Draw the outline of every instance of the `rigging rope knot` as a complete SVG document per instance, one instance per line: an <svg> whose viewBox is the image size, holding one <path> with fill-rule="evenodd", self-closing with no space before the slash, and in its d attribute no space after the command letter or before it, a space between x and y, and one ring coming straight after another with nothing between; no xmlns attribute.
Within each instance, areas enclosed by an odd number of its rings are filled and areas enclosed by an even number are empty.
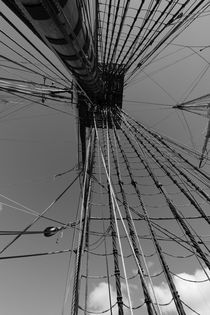
<svg viewBox="0 0 210 315"><path fill-rule="evenodd" d="M162 186L163 186L161 182L157 182L156 186L158 187L156 188L162 188Z"/></svg>
<svg viewBox="0 0 210 315"><path fill-rule="evenodd" d="M146 296L144 301L145 301L146 304L151 303L151 302L150 298Z"/></svg>
<svg viewBox="0 0 210 315"><path fill-rule="evenodd" d="M137 182L133 180L131 180L131 185L136 186Z"/></svg>
<svg viewBox="0 0 210 315"><path fill-rule="evenodd" d="M124 304L122 300L122 296L117 296L117 300L118 306L120 304Z"/></svg>

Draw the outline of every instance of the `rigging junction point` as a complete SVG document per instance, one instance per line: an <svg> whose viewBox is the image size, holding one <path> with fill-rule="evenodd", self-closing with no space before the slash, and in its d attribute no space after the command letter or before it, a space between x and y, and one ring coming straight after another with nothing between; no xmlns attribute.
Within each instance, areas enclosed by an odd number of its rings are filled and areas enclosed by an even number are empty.
<svg viewBox="0 0 210 315"><path fill-rule="evenodd" d="M78 93L78 102L79 124L79 130L81 143L82 163L84 167L86 156L86 128L94 127L94 118L98 128L105 128L106 124L108 124L109 128L113 128L113 116L114 118L114 123L117 129L119 129L121 124L120 119L119 112L122 108L123 93L124 81L124 73L120 73L121 67L116 65L112 65L100 65L100 75L103 82L103 86L102 93L100 93L96 96L92 98L92 102L87 102L87 97L83 95ZM105 71L101 70L105 68Z"/></svg>
<svg viewBox="0 0 210 315"><path fill-rule="evenodd" d="M210 136L210 94L208 94L202 96L180 104L173 106L174 109L182 110L191 113L195 115L199 115L207 118L208 119L208 123L207 124L205 138L200 157L199 167L201 167L203 162L205 159L206 153L208 156L208 152L207 147L209 142Z"/></svg>
<svg viewBox="0 0 210 315"><path fill-rule="evenodd" d="M95 58L95 48L97 44L97 39L93 42L84 24L81 7L76 0L66 1L56 1L56 5L53 1L35 1L25 0L16 2L9 1L8 4L15 14L19 16L36 34L39 34L39 38L55 53L63 63L73 74L76 79L78 94L78 104L77 106L79 119L78 119L82 156L82 164L84 165L86 153L86 128L92 124L93 120L93 111L97 121L102 128L104 119L104 110L111 111L114 115L116 106L121 109L122 105L124 78L124 64L107 63L98 64ZM108 118L109 126L113 123ZM117 129L120 126L118 121ZM51 90L51 97L53 95Z"/></svg>

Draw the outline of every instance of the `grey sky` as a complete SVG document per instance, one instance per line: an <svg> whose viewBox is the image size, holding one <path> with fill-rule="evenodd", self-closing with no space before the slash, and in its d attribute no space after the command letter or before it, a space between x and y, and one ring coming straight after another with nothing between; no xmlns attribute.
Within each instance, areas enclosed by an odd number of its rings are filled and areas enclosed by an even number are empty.
<svg viewBox="0 0 210 315"><path fill-rule="evenodd" d="M12 110L28 104L28 107L7 116L0 117L0 140L1 146L0 163L1 167L0 190L2 204L0 226L0 230L21 230L33 220L33 216L7 206L3 203L25 210L22 206L15 204L12 200L40 213L55 199L76 176L75 171L55 179L55 175L70 169L78 163L77 148L77 126L75 105L56 103L54 107L66 111L68 115L25 101L20 100L16 97L0 92L0 115L8 114ZM200 54L209 61L209 48L201 52L195 46L196 54L189 47L178 51L179 45L196 46L202 46L209 45L208 31L209 26L209 16L200 18L160 55L156 62L152 63L125 89L123 108L138 120L183 144L190 146L195 145L196 149L201 149L203 142L207 120L191 114L186 114L185 118L168 105L174 105L184 100L194 81L202 71L206 69L206 73L188 96L188 100L208 93L210 76L209 64L198 55ZM0 270L1 287L0 294L1 313L5 315L18 314L16 315L37 314L54 315L61 314L69 256L69 254L63 254L43 257L29 258L18 260L1 261ZM23 236L2 255L14 255L68 249L71 245L73 232L70 230L51 238L45 238L41 235ZM78 207L79 191L78 181L72 188L49 212L50 217L65 223L74 221ZM45 53L49 53L33 35L23 27L21 23L6 9L4 4L0 0L0 10L10 18L38 45L44 49ZM1 66L1 77L26 78L27 76L14 69L6 69ZM170 261L174 266L175 272L196 273L193 265L183 270L182 263L175 262ZM54 224L41 219L33 226L32 230L40 230ZM14 38L21 40L1 18L0 22L1 28ZM93 263L90 267L91 271L96 273L105 268L103 264L93 259ZM17 60L22 60L1 43L1 50L3 54ZM139 304L140 299L134 283L132 290L134 305ZM1 249L11 240L12 236L1 236ZM91 284L90 291L94 293L94 288L98 286L103 288L99 281ZM62 66L52 54L51 59L64 71ZM150 261L150 268L154 273L158 271ZM135 264L131 263L130 274L135 271ZM35 75L29 74L40 83L42 79ZM6 43L6 38L1 34L1 40ZM46 84L51 84L52 80L47 79ZM146 249L148 241L143 241ZM72 301L68 300L67 309ZM146 314L143 309L141 315ZM35 53L31 47L30 52ZM155 204L156 200L150 199ZM168 246L173 252L173 247ZM3 195L11 199L5 199ZM157 280L156 285L160 284Z"/></svg>

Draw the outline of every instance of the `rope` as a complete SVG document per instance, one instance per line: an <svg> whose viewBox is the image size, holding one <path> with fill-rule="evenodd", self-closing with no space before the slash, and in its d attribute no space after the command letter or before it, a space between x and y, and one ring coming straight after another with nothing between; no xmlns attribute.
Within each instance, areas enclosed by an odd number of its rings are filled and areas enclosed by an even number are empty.
<svg viewBox="0 0 210 315"><path fill-rule="evenodd" d="M121 34L122 30L125 20L128 9L130 4L130 0L127 0L126 2L126 6L125 6L122 18L120 24L117 36L117 39L116 39L112 54L111 58L110 63L112 63L116 54L117 49Z"/></svg>
<svg viewBox="0 0 210 315"><path fill-rule="evenodd" d="M20 255L4 256L2 256L1 255L0 260L7 260L14 259L34 257L43 256L58 254L65 253L74 252L70 249L66 249L68 250L53 251L40 253L36 253Z"/></svg>
<svg viewBox="0 0 210 315"><path fill-rule="evenodd" d="M173 301L174 299L173 298L167 303L161 303L160 306L166 306L170 305Z"/></svg>
<svg viewBox="0 0 210 315"><path fill-rule="evenodd" d="M106 172L108 183L108 187L110 192L109 195L110 205L110 209L113 211L110 211L110 217L112 217L110 224L115 237L113 239L114 242L117 233L118 242L120 250L123 268L126 284L129 302L130 307L132 307L129 288L127 280L127 277L125 265L123 257L123 252L121 243L119 230L117 220L115 208L115 205L117 208L117 203L115 203L114 194L109 174L108 173L104 157L102 151L100 146L101 155L104 167L104 168ZM117 257L113 250L113 252L115 261L114 260L115 266L116 280L117 298L119 311L119 315L123 315L122 301L122 297L120 284L119 273L119 269ZM98 140L99 141L98 133L96 125L95 118L94 121L95 129ZM113 228L113 224L115 221L116 233ZM116 250L116 245L112 244L115 246L115 252ZM110 166L109 165L108 170L110 170ZM133 314L132 311L131 309L131 314ZM108 162L109 164L109 159Z"/></svg>
<svg viewBox="0 0 210 315"><path fill-rule="evenodd" d="M141 144L157 163L165 173L180 190L187 198L205 220L209 223L210 223L210 219L209 218L195 200L195 199L191 197L187 191L183 188L167 169L157 158L155 154L149 149L145 145L140 138L135 135L136 138ZM163 155L162 151L147 138L134 127L133 128L137 133L141 135L141 137L147 141L150 145L156 149L156 151L168 161L170 165L172 165L174 169L186 179L190 184L192 186L203 196L204 196L207 201L210 201L210 199L208 195L196 184L179 168L176 165L176 164L171 161L171 159Z"/></svg>
<svg viewBox="0 0 210 315"><path fill-rule="evenodd" d="M169 208L174 216L180 224L189 238L197 252L205 263L208 268L210 269L210 263L207 258L205 254L197 243L189 228L188 227L185 222L180 215L173 203L170 199L166 192L165 188L163 187L161 183L158 182L156 178L152 174L152 178L156 186L160 191L163 195L165 199L168 204ZM155 154L152 153L150 149L148 149L139 137L137 137L134 133L134 136L145 149L165 172L172 180L173 182L177 184L177 182L166 169L164 165L159 162L155 155ZM186 193L183 189L181 190Z"/></svg>
<svg viewBox="0 0 210 315"><path fill-rule="evenodd" d="M204 9L210 5L208 4L204 4L202 8L199 9L204 1L200 1L200 2L195 1L193 2L197 4L195 6L191 5L192 9L193 10L188 9L189 13L185 12L185 14L182 20L173 26L171 30L169 30L167 34L162 38L154 48L150 50L150 51L146 56L142 58L140 62L132 72L127 80L137 71L139 67L140 67L142 71L142 65L148 60L149 60L152 55L160 53L159 50L162 45L163 45L166 41L167 43L164 48L168 46L171 42L173 40L185 29L191 24L194 20ZM126 68L127 71L137 60L149 47L158 37L166 28L174 24L173 23L174 19L180 14L182 14L182 11L189 1L188 0L179 7L179 8L170 20L165 23L160 31L153 33L155 34L148 44L144 46L144 48L140 50L140 52L137 57L133 59L131 63ZM139 49L142 43L140 41L140 43L136 48L135 52ZM167 42L170 38L172 38L171 41ZM174 34L173 39L172 37Z"/></svg>
<svg viewBox="0 0 210 315"><path fill-rule="evenodd" d="M128 241L134 256L139 272L141 273L142 281L144 281L142 271L137 258L131 241L129 236L120 211L119 207L117 203L117 200L114 193L111 182L110 178L108 175L107 169L105 163L105 162L102 151L101 150L102 159L107 176L108 182L109 180L110 190L119 215L121 219L122 224L127 236ZM114 210L115 223L117 230L119 246L120 246L121 256L122 254L122 250L121 245L119 232L117 223L117 219L115 211ZM125 276L125 280L127 280L126 273L124 266L124 260L122 260L123 267ZM151 304L151 305L153 308L154 309L151 308L150 314L154 314L151 312L154 310L155 314L156 312L156 311L152 303ZM144 287L147 288L147 286L145 282L144 283ZM98 133L97 136L98 138ZM131 307L131 302L130 305ZM95 128L96 130L96 127ZM97 133L97 130L96 131Z"/></svg>
<svg viewBox="0 0 210 315"><path fill-rule="evenodd" d="M110 225L112 233L112 243L114 259L115 279L117 295L117 301L119 313L119 315L121 315L124 313L123 310L123 304L121 287L120 280L120 271L118 257L119 256L118 252L116 239L118 238L119 240L119 235L118 226L116 226L116 220L115 217L116 215L114 211L114 206L110 188L110 179L107 184L108 186L109 205L110 217ZM109 150L108 137L107 139L107 160L109 175L109 179L110 177L110 171L111 173L110 165L109 160L110 162ZM120 251L122 256L122 251L120 246ZM117 230L116 234L115 225ZM104 162L103 158L102 161ZM125 275L125 270L124 273Z"/></svg>
<svg viewBox="0 0 210 315"><path fill-rule="evenodd" d="M197 312L193 309L187 304L183 301L182 302L183 304L194 313L198 315L202 315L201 314Z"/></svg>
<svg viewBox="0 0 210 315"><path fill-rule="evenodd" d="M65 83L69 82L69 78L65 76L57 66L48 58L46 56L38 47L17 28L2 12L0 12L0 16L2 16L7 23L25 40L29 43L31 47L32 47L50 64L66 79ZM47 65L44 66L47 67ZM52 70L51 71L54 73Z"/></svg>
<svg viewBox="0 0 210 315"><path fill-rule="evenodd" d="M21 48L26 52L38 62L42 65L42 68L41 68L34 63L23 55L23 54L18 53L15 49L13 49L2 41L0 41L1 45L2 44L13 52L24 60L31 64L36 68L41 71L39 74L43 76L42 72L43 74L44 73L46 78L55 82L59 84L61 84L61 83L56 80L45 71L43 70L46 68L51 71L54 75L59 76L55 72L46 65L39 59L37 58L27 50L26 49L25 47L21 46L18 42L14 40L8 35L5 32L1 31L0 32L9 39L19 47ZM19 66L20 66L25 69L25 68L23 65L19 64ZM33 69L31 68L27 68L30 69L33 74ZM67 88L69 86L62 84L64 86ZM62 81L64 79L60 77L59 77ZM12 62L11 60L8 61ZM69 79L68 81L70 81Z"/></svg>
<svg viewBox="0 0 210 315"><path fill-rule="evenodd" d="M94 181L91 178L91 173L92 173L95 161L95 156L96 138L94 134L94 138L92 142L93 147L89 161L89 168L88 173L90 174L89 177L90 178L89 187L90 191L88 203L87 222L85 240L85 246L87 254L86 267L86 276L89 272L89 240L90 232L89 234L90 229L91 211L92 207L91 204L91 200L92 198ZM88 297L88 280L86 280L85 291L85 309L87 309Z"/></svg>
<svg viewBox="0 0 210 315"><path fill-rule="evenodd" d="M195 255L193 251L189 248L182 244L182 243L191 244L187 241L185 241L170 231L162 227L156 223L153 222L152 225L159 231L163 234L168 236L170 240L177 243L182 247L186 249ZM138 212L132 207L129 208L141 219L142 219L145 217L142 215ZM122 201L118 198L117 199L122 205ZM141 161L144 165L144 160L142 160ZM98 182L96 178L94 177L93 176L94 180L96 180ZM139 157L141 160L141 158L138 154L138 151L137 154ZM106 188L102 185L102 186L104 189ZM173 218L174 220L176 219L174 218ZM152 253L151 257L153 255ZM148 255L147 257L149 257ZM131 145L132 147L132 144Z"/></svg>
<svg viewBox="0 0 210 315"><path fill-rule="evenodd" d="M135 310L139 309L145 305L145 302L143 302L143 303L137 306L131 308L134 310ZM127 308L129 308L129 306L124 303L122 304Z"/></svg>
<svg viewBox="0 0 210 315"><path fill-rule="evenodd" d="M117 305L117 302L115 303L109 308L103 311L90 311L85 308L86 309L82 308L79 304L78 308L85 312L89 314L97 314L95 315L99 314L103 314L109 312L113 313L112 312L113 308Z"/></svg>
<svg viewBox="0 0 210 315"><path fill-rule="evenodd" d="M117 6L116 8L114 17L113 22L113 26L111 36L109 48L108 53L107 60L107 64L112 62L109 61L110 57L111 51L113 40L115 30L117 23L116 24L118 16L118 15L120 4L120 0L118 0Z"/></svg>
<svg viewBox="0 0 210 315"><path fill-rule="evenodd" d="M196 191L198 191L209 203L210 201L210 197L195 183L178 167L176 165L171 159L165 156L164 155L160 149L155 145L147 138L141 133L138 130L138 132L148 143L152 145L161 156L165 157L166 160L172 165L174 169L188 181L192 187L194 187ZM210 222L210 220L202 210L200 208L201 214L205 219L209 224ZM195 204L195 201L190 198L190 199L188 198L193 205ZM180 184L179 186L177 181L177 185L180 189Z"/></svg>
<svg viewBox="0 0 210 315"><path fill-rule="evenodd" d="M62 309L62 313L60 314L64 315L65 311L65 307L67 300L70 289L72 277L73 277L73 267L71 270L73 255L74 251L73 248L75 248L76 234L76 223L74 228L72 240L71 245L71 252L68 263L68 267L66 277L65 287L65 291L63 297ZM78 221L79 209L79 200L78 203L76 215L75 221L77 222Z"/></svg>
<svg viewBox="0 0 210 315"><path fill-rule="evenodd" d="M157 250L161 265L162 265L166 278L171 292L176 305L177 310L179 314L185 314L181 301L178 294L174 283L169 271L169 268L165 261L165 260L162 254L162 250L157 240L151 224L150 220L148 216L147 211L142 200L140 192L134 180L130 169L129 164L128 164L127 168L129 172L131 179L131 183L135 189L139 199L142 208L147 219L147 221L152 238L156 249ZM153 179L156 186L160 185L151 170L148 163L145 159L144 163L152 179ZM126 135L126 136L128 140L128 136Z"/></svg>
<svg viewBox="0 0 210 315"><path fill-rule="evenodd" d="M72 300L71 311L73 315L77 315L78 313L79 297L79 287L81 260L83 254L84 248L84 237L86 229L87 221L87 199L89 199L89 191L87 183L88 180L87 175L88 166L89 162L91 138L92 133L90 133L87 150L86 157L84 176L83 183L83 191L80 215L80 230L75 263L75 272L73 288Z"/></svg>
<svg viewBox="0 0 210 315"><path fill-rule="evenodd" d="M210 280L209 278L202 280L192 280L184 278L179 275L174 273L171 271L170 271L172 275L184 281L192 283L200 283L209 282Z"/></svg>
<svg viewBox="0 0 210 315"><path fill-rule="evenodd" d="M111 310L110 309L111 315L112 315L112 311L111 304L112 303L111 296L111 290L109 274L109 268L107 256L107 246L106 239L105 237L105 242L104 247L105 245L106 262L107 278L108 283L109 299L110 306ZM107 140L106 145L108 149L108 162L109 160L109 151L108 134L108 121L106 118L106 126L107 136ZM101 166L99 163L100 167L100 182L102 182L101 177ZM105 231L105 227L104 218L103 221L103 231ZM100 185L100 190L102 193L102 188ZM98 151L98 154L100 154L100 151ZM110 211L111 213L111 209L110 207ZM111 218L110 219L111 221Z"/></svg>
<svg viewBox="0 0 210 315"><path fill-rule="evenodd" d="M11 241L5 246L4 247L0 252L1 255L6 249L7 249L15 242L30 228L48 211L60 200L63 196L71 187L76 181L79 177L81 173L81 171L75 178L65 189L49 206L45 209L28 225Z"/></svg>
<svg viewBox="0 0 210 315"><path fill-rule="evenodd" d="M126 215L126 219L128 223L130 235L134 251L138 260L139 265L141 268L143 274L143 269L141 265L140 256L139 257L140 254L137 245L137 241L138 243L141 251L141 255L143 259L147 272L156 303L157 303L157 299L154 291L153 288L154 287L151 279L150 276L149 270L146 262L142 248L140 243L138 237L136 238L137 233L130 213L128 204L127 202L125 193L123 187L123 183L121 177L119 166L119 163L114 156L114 153L113 148L111 143L112 153L113 151L113 157L115 165L115 167L117 171L118 179L118 183L120 187L121 192L124 206ZM115 138L119 147L125 163L128 171L129 167L128 161L120 144L119 137L117 136L115 126L114 127L114 132ZM142 285L144 290L145 298L148 301L147 306L149 309L151 308L149 303L153 302L147 290L148 289L144 287L144 283L142 280ZM158 308L159 313L162 314L160 308Z"/></svg>
<svg viewBox="0 0 210 315"><path fill-rule="evenodd" d="M106 29L105 44L104 50L103 63L103 68L105 67L105 63L107 48L108 35L109 31L110 23L111 12L112 4L112 0L109 0L108 16L107 26Z"/></svg>
<svg viewBox="0 0 210 315"><path fill-rule="evenodd" d="M164 139L164 137L150 130L132 118L124 111L123 112L123 113L134 121L138 126L142 128L146 131L151 135L154 137L169 150L180 158L197 172L202 176L206 178L209 182L210 178L206 173L205 173L193 164L182 155L178 152L173 149L166 141L166 140L170 140L168 138Z"/></svg>

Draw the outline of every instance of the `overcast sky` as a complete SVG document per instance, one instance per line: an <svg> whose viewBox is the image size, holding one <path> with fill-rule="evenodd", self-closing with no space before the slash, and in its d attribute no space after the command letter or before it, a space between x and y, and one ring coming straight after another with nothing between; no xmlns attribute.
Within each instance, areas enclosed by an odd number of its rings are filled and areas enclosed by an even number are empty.
<svg viewBox="0 0 210 315"><path fill-rule="evenodd" d="M55 104L55 108L61 109L69 114L57 112L45 107L21 100L16 97L0 92L0 142L1 146L0 163L1 167L0 186L1 201L0 218L0 230L21 230L34 219L33 215L22 211L28 208L39 213L46 209L76 176L76 170L63 176L54 177L58 174L73 168L78 162L77 133L77 125L75 105L67 104ZM125 88L124 95L123 108L138 120L160 132L182 143L200 150L203 144L207 120L191 114L182 115L171 107L182 101L209 93L210 72L209 67L209 49L200 52L198 46L209 46L209 16L198 19L171 45L149 66ZM14 314L19 315L34 314L56 315L61 314L69 257L69 253L59 255L1 261L0 272L1 285L0 290L1 314L6 315ZM66 249L70 248L72 239L71 231L52 238L45 238L41 235L27 236L22 237L3 254L12 255ZM65 223L75 221L80 191L78 181L68 193L50 211L50 217ZM206 314L210 306L208 297L210 292L210 285L205 283L200 285L198 295L198 287L193 287L184 286L177 277L175 282L186 302L196 308L200 314ZM107 292L107 282L98 281L90 288L89 305L92 311L100 312L109 307ZM38 45L43 49L46 54L50 54L48 50L26 29L0 1L0 9L5 14ZM24 80L27 76L14 69L4 68L4 60L0 59L1 76ZM184 270L177 265L177 273L185 278L200 280L204 275L193 267ZM156 284L155 289L160 302L170 301L171 296L164 282ZM8 43L6 37L0 33L2 54L15 60L22 60L1 42ZM27 45L0 17L0 28L15 39ZM143 300L138 295L138 289L134 284L131 288L133 303L138 306ZM41 219L33 226L33 230L41 230L53 223ZM6 236L1 238L1 249L13 238ZM188 93L198 77L205 68L205 73L197 85ZM122 283L122 292L126 302L129 302L124 283ZM148 260L149 269L154 273L159 271L154 268L154 263ZM164 313L175 314L173 306L169 306ZM53 55L49 57L64 71L62 66ZM114 302L116 298L116 292L112 286L111 293ZM27 106L22 110L10 113L23 105ZM51 85L53 80L46 79L46 84ZM41 61L42 57L29 48ZM181 50L179 45L189 46ZM93 265L93 269L99 270L99 266ZM143 308L141 315L147 314ZM68 310L71 301L68 300ZM195 54L190 47L196 50ZM117 314L114 308L113 315ZM137 272L133 267L132 272ZM190 310L186 315L191 315ZM70 75L66 73L70 80Z"/></svg>

